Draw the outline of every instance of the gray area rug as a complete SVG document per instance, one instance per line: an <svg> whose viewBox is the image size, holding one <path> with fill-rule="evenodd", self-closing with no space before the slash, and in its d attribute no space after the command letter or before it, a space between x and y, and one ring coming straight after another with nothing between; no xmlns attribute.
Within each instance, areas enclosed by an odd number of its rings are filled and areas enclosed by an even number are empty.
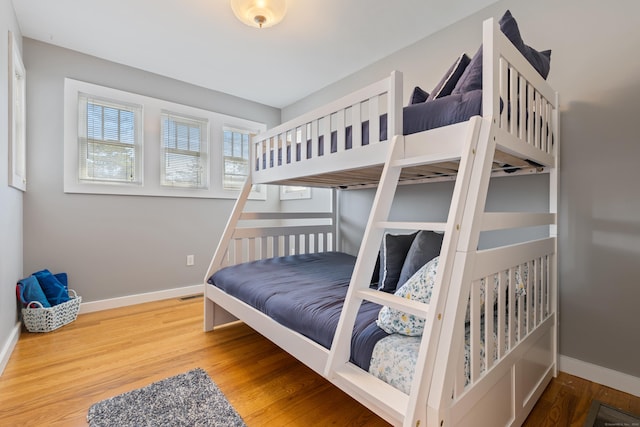
<svg viewBox="0 0 640 427"><path fill-rule="evenodd" d="M589 413L585 422L584 427L640 427L640 417L621 410L609 405L603 403L597 400L593 400L591 404Z"/></svg>
<svg viewBox="0 0 640 427"><path fill-rule="evenodd" d="M128 392L94 404L89 408L87 419L91 427L162 426L203 426L242 427L246 426L242 419L223 394L203 369L197 368L188 372L156 382L146 387Z"/></svg>

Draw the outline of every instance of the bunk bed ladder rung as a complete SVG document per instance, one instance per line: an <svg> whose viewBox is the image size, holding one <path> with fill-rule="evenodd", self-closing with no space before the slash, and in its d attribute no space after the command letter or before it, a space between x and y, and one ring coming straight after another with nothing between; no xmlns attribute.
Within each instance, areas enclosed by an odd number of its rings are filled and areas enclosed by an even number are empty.
<svg viewBox="0 0 640 427"><path fill-rule="evenodd" d="M416 222L400 221L402 222L394 221L378 221L375 226L380 229L388 230L392 229L401 230L427 230L431 231L444 232L447 224L446 222Z"/></svg>
<svg viewBox="0 0 640 427"><path fill-rule="evenodd" d="M417 301L396 296L389 293L377 291L377 290L368 289L366 290L357 290L356 295L361 299L376 303L383 306L388 306L392 308L397 309L409 314L415 315L422 318L426 318L429 308L429 304L422 303Z"/></svg>

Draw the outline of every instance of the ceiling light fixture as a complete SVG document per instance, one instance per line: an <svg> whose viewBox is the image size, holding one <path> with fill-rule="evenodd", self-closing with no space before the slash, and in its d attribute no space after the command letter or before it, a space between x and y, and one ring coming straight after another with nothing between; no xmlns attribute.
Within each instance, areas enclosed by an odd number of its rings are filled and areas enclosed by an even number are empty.
<svg viewBox="0 0 640 427"><path fill-rule="evenodd" d="M239 20L249 26L260 28L265 28L270 27L280 22L283 18L286 12L286 0L230 0L231 6L234 13Z"/></svg>

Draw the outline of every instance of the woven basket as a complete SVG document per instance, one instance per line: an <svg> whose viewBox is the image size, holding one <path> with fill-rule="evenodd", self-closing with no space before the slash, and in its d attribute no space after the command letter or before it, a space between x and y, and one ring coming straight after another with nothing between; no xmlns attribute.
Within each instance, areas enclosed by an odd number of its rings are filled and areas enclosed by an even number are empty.
<svg viewBox="0 0 640 427"><path fill-rule="evenodd" d="M44 308L40 302L35 301L27 304L27 308L22 308L22 312L23 322L29 332L49 332L54 330L75 320L77 317L82 299L74 290L69 289L70 300L48 308ZM35 308L28 308L32 305L40 306Z"/></svg>

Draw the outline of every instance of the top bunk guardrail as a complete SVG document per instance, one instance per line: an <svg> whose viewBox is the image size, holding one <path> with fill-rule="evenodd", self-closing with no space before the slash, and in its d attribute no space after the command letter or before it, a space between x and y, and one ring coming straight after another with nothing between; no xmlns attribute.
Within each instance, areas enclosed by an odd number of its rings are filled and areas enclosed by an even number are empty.
<svg viewBox="0 0 640 427"><path fill-rule="evenodd" d="M382 165L386 159L387 146L379 144L389 135L402 135L402 72L394 71L391 75L370 85L258 135L252 138L253 154L252 174L254 183L278 182L283 184L290 183L301 184L294 178L315 177L328 173L358 169L375 165ZM317 186L323 184L322 178L317 181L304 181L305 185L309 184ZM367 147L366 154L360 153ZM387 131L381 135L381 128ZM335 176L330 182L336 181Z"/></svg>
<svg viewBox="0 0 640 427"><path fill-rule="evenodd" d="M402 103L402 73L394 70L388 77L258 135L252 137L252 182L342 188L350 188L377 184L391 144L384 143L395 137L403 138L405 156L439 152L438 145L464 138L469 120L443 125L417 132L403 129L407 118ZM481 111L476 112L493 126L497 145L493 168L498 173L512 173L519 170L538 171L555 167L558 136L558 99L555 91L505 35L493 19L488 19L483 24L482 66ZM457 161L448 151L441 160L403 170L400 181L423 182L434 178L453 177L457 172Z"/></svg>

